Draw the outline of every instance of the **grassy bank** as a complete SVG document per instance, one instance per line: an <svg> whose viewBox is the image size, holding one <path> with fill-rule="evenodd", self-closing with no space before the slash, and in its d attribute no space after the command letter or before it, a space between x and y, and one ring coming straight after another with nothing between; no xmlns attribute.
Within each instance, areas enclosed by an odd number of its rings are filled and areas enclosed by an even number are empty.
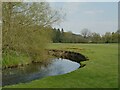
<svg viewBox="0 0 120 90"><path fill-rule="evenodd" d="M118 45L116 44L61 44L57 43L59 44L52 44L48 45L48 49L55 49L64 50L73 51L81 53L89 58L89 61L83 62L81 62L86 64L86 66L70 73L62 75L46 77L46 78L35 80L28 83L23 83L15 85L10 86L6 86L6 88L60 88L58 87L63 88L114 88L118 87Z"/></svg>
<svg viewBox="0 0 120 90"><path fill-rule="evenodd" d="M31 62L29 56L28 58L27 54L23 53L19 53L14 51L9 52L11 53L4 54L2 55L3 61L2 62L2 66L3 68L6 67L17 65L29 63Z"/></svg>
<svg viewBox="0 0 120 90"><path fill-rule="evenodd" d="M39 55L35 55L37 54L34 52L30 55L26 53L22 52L21 52L10 50L9 52L5 53L2 54L2 65L3 69L7 68L11 68L15 67L15 68L19 66L23 66L29 64L33 62L37 62L48 63L49 61L48 62L49 58L53 58L49 55L47 55L47 51L42 52L42 55L40 52Z"/></svg>

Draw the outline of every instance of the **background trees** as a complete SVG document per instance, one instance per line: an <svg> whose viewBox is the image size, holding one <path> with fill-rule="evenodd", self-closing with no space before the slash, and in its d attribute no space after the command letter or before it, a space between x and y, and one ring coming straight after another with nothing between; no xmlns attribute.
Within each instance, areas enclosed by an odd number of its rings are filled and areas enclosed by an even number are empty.
<svg viewBox="0 0 120 90"><path fill-rule="evenodd" d="M51 29L53 34L52 35L52 39L53 43L78 43L82 42L83 43L87 42L87 38L86 40L83 36L82 38L82 35L78 35L71 32L72 31L66 32L65 33L63 27L62 29L58 29L54 28L55 29Z"/></svg>
<svg viewBox="0 0 120 90"><path fill-rule="evenodd" d="M83 29L81 34L75 34L70 31L68 32L64 32L63 28L61 29L54 29L56 28L52 29L51 28L53 35L52 39L53 43L118 43L118 39L120 39L119 37L120 37L119 31L118 30L115 32L107 32L103 35L99 35L101 34L95 32L91 33L88 29Z"/></svg>
<svg viewBox="0 0 120 90"><path fill-rule="evenodd" d="M101 41L101 37L99 33L94 33L96 32L92 33L91 40L93 43L100 43Z"/></svg>

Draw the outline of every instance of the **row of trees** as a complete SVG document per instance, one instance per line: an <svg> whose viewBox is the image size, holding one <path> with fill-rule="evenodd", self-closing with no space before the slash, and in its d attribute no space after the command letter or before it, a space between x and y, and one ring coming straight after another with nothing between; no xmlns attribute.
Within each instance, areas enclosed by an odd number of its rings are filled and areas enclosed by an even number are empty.
<svg viewBox="0 0 120 90"><path fill-rule="evenodd" d="M101 35L100 34L95 32L92 33L87 29L86 28L81 31L81 35L89 41L87 42L98 43L118 43L118 42L120 38L120 32L119 34L120 30L118 30L115 32L106 32L105 34Z"/></svg>
<svg viewBox="0 0 120 90"><path fill-rule="evenodd" d="M107 32L103 35L98 34L100 33L94 33L96 32L92 33L87 29L83 29L81 32L81 34L75 34L71 32L64 32L63 27L60 31L60 29L54 29L56 28L52 29L51 29L53 34L52 41L55 43L118 43L118 39L120 39L120 32L119 34L120 31L120 30L119 30L115 32Z"/></svg>
<svg viewBox="0 0 120 90"><path fill-rule="evenodd" d="M73 34L72 32L64 32L64 30L63 29L59 30L61 29L54 29L56 28L50 30L52 30L52 39L53 43L75 43L86 42L86 39L84 38L80 35Z"/></svg>

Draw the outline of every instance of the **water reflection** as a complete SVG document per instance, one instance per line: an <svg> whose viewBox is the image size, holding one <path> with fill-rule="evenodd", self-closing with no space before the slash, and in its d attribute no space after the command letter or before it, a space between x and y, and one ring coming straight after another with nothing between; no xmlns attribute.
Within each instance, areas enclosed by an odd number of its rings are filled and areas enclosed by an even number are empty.
<svg viewBox="0 0 120 90"><path fill-rule="evenodd" d="M80 64L77 63L66 59L64 59L58 58L60 59L56 59L52 60L52 62L46 66L47 65L42 65L38 63L37 64L33 64L20 68L9 69L3 70L2 83L3 86L8 85L20 83L23 83L28 82L32 80L38 79L49 76L58 75L68 73L75 70L80 67Z"/></svg>

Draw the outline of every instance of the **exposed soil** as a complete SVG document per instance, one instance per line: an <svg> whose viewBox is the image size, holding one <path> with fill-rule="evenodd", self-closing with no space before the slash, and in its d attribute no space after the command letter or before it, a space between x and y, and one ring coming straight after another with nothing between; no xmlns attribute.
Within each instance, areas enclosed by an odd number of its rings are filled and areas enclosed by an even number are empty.
<svg viewBox="0 0 120 90"><path fill-rule="evenodd" d="M85 61L90 60L88 58L83 55L79 53L68 51L61 50L51 49L52 50L48 50L48 54L52 55L53 56L61 58L68 59L72 61L74 61L78 63L82 62L80 61Z"/></svg>

